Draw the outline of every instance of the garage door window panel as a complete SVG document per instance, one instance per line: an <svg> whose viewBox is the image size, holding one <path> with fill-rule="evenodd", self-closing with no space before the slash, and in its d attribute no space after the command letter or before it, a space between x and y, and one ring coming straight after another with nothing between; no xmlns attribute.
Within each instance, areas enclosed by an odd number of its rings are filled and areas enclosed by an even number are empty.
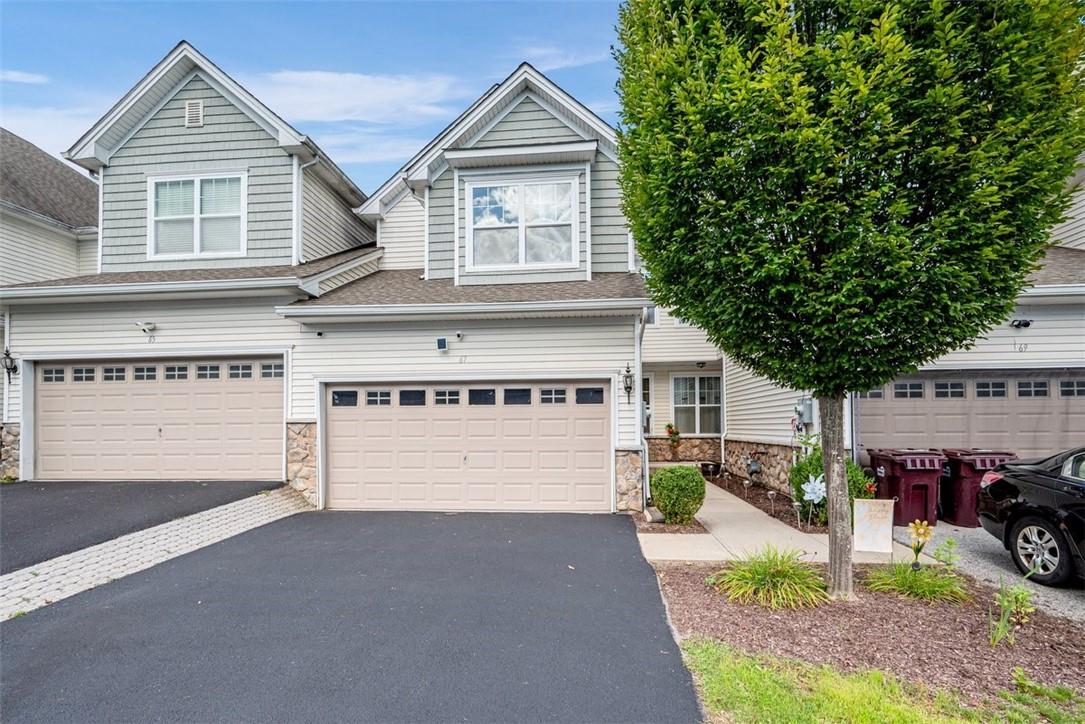
<svg viewBox="0 0 1085 724"><path fill-rule="evenodd" d="M435 390L435 404L439 406L452 406L460 404L460 390Z"/></svg>
<svg viewBox="0 0 1085 724"><path fill-rule="evenodd" d="M895 399L922 399L924 396L924 386L922 382L898 382L893 385Z"/></svg>
<svg viewBox="0 0 1085 724"><path fill-rule="evenodd" d="M532 396L530 388L507 388L503 391L504 405L530 405Z"/></svg>
<svg viewBox="0 0 1085 724"><path fill-rule="evenodd" d="M567 392L565 388L543 388L540 392L540 402L543 404L565 404L567 399Z"/></svg>
<svg viewBox="0 0 1085 724"><path fill-rule="evenodd" d="M976 381L975 385L976 393L976 397L980 399L1003 398L1007 397L1007 383L1004 381Z"/></svg>
<svg viewBox="0 0 1085 724"><path fill-rule="evenodd" d="M673 413L674 423L680 432L691 434L718 434L721 428L720 421L721 386L719 377L699 376L681 376L673 378Z"/></svg>
<svg viewBox="0 0 1085 724"><path fill-rule="evenodd" d="M107 366L103 368L103 374L102 378L104 382L124 382L126 379L126 368L124 367Z"/></svg>
<svg viewBox="0 0 1085 724"><path fill-rule="evenodd" d="M864 392L860 392L857 396L861 399L884 399L884 392L883 388L875 388Z"/></svg>
<svg viewBox="0 0 1085 724"><path fill-rule="evenodd" d="M65 380L65 368L43 368L42 381L45 383L63 383Z"/></svg>
<svg viewBox="0 0 1085 724"><path fill-rule="evenodd" d="M229 367L229 379L251 379L253 376L253 366L250 364L231 364Z"/></svg>
<svg viewBox="0 0 1085 724"><path fill-rule="evenodd" d="M399 391L399 406L426 406L426 390L422 389L404 389Z"/></svg>
<svg viewBox="0 0 1085 724"><path fill-rule="evenodd" d="M391 390L370 390L366 392L366 406L391 406Z"/></svg>
<svg viewBox="0 0 1085 724"><path fill-rule="evenodd" d="M187 380L189 375L189 369L187 365L166 365L164 369L164 379L168 381L180 381Z"/></svg>
<svg viewBox="0 0 1085 724"><path fill-rule="evenodd" d="M1060 395L1063 397L1085 397L1085 379L1073 379L1069 380L1060 380Z"/></svg>
<svg viewBox="0 0 1085 724"><path fill-rule="evenodd" d="M95 372L95 368L91 367L75 367L72 371L72 376L73 382L94 382L96 377Z"/></svg>
<svg viewBox="0 0 1085 724"><path fill-rule="evenodd" d="M133 370L133 379L136 381L153 381L157 380L157 367L153 366L136 366Z"/></svg>
<svg viewBox="0 0 1085 724"><path fill-rule="evenodd" d="M964 382L953 381L951 382L934 382L934 395L936 399L963 399L965 396L965 386Z"/></svg>
<svg viewBox="0 0 1085 724"><path fill-rule="evenodd" d="M332 391L332 407L346 407L344 406L355 407L358 405L358 391Z"/></svg>
<svg viewBox="0 0 1085 724"><path fill-rule="evenodd" d="M261 365L261 377L264 379L276 379L284 377L284 363L265 363Z"/></svg>
<svg viewBox="0 0 1085 724"><path fill-rule="evenodd" d="M1026 380L1017 382L1017 396L1020 398L1045 398L1049 396L1049 383L1045 381Z"/></svg>
<svg viewBox="0 0 1085 724"><path fill-rule="evenodd" d="M213 380L220 379L220 365L214 364L201 364L197 366L196 378L200 380Z"/></svg>

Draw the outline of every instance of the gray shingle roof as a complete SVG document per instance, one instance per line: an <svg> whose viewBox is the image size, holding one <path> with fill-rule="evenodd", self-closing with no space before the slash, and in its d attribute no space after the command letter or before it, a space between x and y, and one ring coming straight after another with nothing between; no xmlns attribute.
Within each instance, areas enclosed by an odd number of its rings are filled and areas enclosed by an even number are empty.
<svg viewBox="0 0 1085 724"><path fill-rule="evenodd" d="M50 218L72 228L97 226L97 183L24 139L4 129L0 129L0 200Z"/></svg>
<svg viewBox="0 0 1085 724"><path fill-rule="evenodd" d="M642 299L647 298L641 275L633 273L595 273L591 281L470 285L455 286L452 279L421 280L422 269L412 270L383 270L346 284L318 298L297 303L293 306L360 305L462 304L613 299Z"/></svg>
<svg viewBox="0 0 1085 724"><path fill-rule="evenodd" d="M289 265L223 268L186 269L124 272L113 272L14 285L8 288L38 287L58 287L88 285L104 285L170 282L231 280L284 277L305 278L325 271L373 251L377 247L372 243L295 266Z"/></svg>
<svg viewBox="0 0 1085 724"><path fill-rule="evenodd" d="M1029 278L1033 285L1085 284L1085 249L1079 249L1057 246L1052 246L1047 251L1041 268L1034 272Z"/></svg>

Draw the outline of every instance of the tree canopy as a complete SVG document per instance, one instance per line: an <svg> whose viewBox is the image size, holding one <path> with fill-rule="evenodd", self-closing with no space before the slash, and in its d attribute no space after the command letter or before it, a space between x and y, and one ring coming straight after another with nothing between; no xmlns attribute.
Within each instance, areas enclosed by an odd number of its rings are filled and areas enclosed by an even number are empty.
<svg viewBox="0 0 1085 724"><path fill-rule="evenodd" d="M868 389L963 346L1008 316L1068 202L1067 182L1085 145L1082 2L1067 0L631 0L621 9L617 58L620 67L622 188L624 207L656 301L697 325L731 358L775 382L827 396Z"/></svg>

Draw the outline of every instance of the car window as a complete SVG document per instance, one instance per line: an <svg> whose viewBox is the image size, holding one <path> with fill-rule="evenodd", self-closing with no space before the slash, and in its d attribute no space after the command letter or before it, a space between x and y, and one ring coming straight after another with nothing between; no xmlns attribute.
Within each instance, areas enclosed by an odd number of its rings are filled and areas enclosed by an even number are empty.
<svg viewBox="0 0 1085 724"><path fill-rule="evenodd" d="M1069 478L1080 481L1085 482L1085 453L1080 453L1067 459L1063 467L1062 475Z"/></svg>

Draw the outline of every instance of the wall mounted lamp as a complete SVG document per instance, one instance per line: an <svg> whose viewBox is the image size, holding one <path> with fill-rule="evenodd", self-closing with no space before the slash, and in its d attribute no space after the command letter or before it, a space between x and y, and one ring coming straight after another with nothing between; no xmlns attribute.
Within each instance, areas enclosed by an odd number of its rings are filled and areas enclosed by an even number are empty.
<svg viewBox="0 0 1085 724"><path fill-rule="evenodd" d="M627 396L627 401L631 401L631 397L634 387L634 376L629 364L627 364L622 376L623 388Z"/></svg>
<svg viewBox="0 0 1085 724"><path fill-rule="evenodd" d="M12 376L18 372L18 368L17 361L11 356L9 348L5 350L1 359L3 368L6 373L8 382L10 384Z"/></svg>

